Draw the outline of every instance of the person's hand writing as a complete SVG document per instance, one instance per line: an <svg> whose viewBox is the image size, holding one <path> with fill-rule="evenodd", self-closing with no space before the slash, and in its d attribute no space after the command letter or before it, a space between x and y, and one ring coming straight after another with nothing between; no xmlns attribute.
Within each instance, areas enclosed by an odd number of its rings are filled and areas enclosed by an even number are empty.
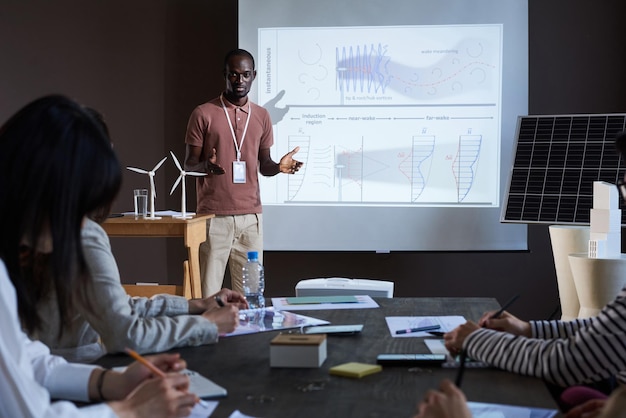
<svg viewBox="0 0 626 418"><path fill-rule="evenodd" d="M293 155L299 151L300 147L298 146L291 151L283 156L279 162L279 166L280 172L289 174L293 174L299 170L303 163L294 159L293 160Z"/></svg>
<svg viewBox="0 0 626 418"><path fill-rule="evenodd" d="M565 414L565 418L592 418L599 417L602 412L605 405L607 403L607 399L592 399L571 409ZM614 415L614 417L620 416L618 415ZM612 417L613 415L606 415Z"/></svg>
<svg viewBox="0 0 626 418"><path fill-rule="evenodd" d="M418 414L413 418L471 418L472 416L467 404L466 398L462 391L449 380L446 379L441 382L439 390L429 390L424 399L418 406Z"/></svg>
<svg viewBox="0 0 626 418"><path fill-rule="evenodd" d="M108 372L106 378L103 382L103 392L106 396L106 399L115 400L123 399L144 381L154 376L153 372L149 370L146 366L138 362L134 362L121 373L113 371ZM177 352L172 354L162 354L150 356L146 356L146 359L164 372L179 372L187 367L185 360L181 359Z"/></svg>
<svg viewBox="0 0 626 418"><path fill-rule="evenodd" d="M220 306L215 297L219 297L224 304L233 304L240 309L248 309L249 306L243 294L226 288L223 288L218 292L208 297L201 299L195 299L189 300L189 314L200 314L207 311L219 309Z"/></svg>
<svg viewBox="0 0 626 418"><path fill-rule="evenodd" d="M219 335L221 335L233 332L239 323L239 310L235 304L229 304L221 308L204 312L202 316L212 322L217 326Z"/></svg>
<svg viewBox="0 0 626 418"><path fill-rule="evenodd" d="M487 328L507 332L516 335L531 337L531 327L529 322L524 321L505 311L497 318L491 318L495 312L494 311L484 313L479 322L479 326Z"/></svg>
<svg viewBox="0 0 626 418"><path fill-rule="evenodd" d="M209 155L207 160L205 169L206 173L214 175L220 175L225 173L224 169L218 164L217 163L217 155L216 150L217 149L213 148L210 155Z"/></svg>
<svg viewBox="0 0 626 418"><path fill-rule="evenodd" d="M473 332L480 328L479 325L471 321L467 321L466 323L459 326L444 335L444 344L447 350L453 355L459 354L462 350L465 339Z"/></svg>
<svg viewBox="0 0 626 418"><path fill-rule="evenodd" d="M242 293L227 288L223 288L213 296L219 296L224 303L236 305L239 309L248 309L249 305L245 297Z"/></svg>
<svg viewBox="0 0 626 418"><path fill-rule="evenodd" d="M194 406L199 400L195 394L191 394L187 392L189 385L189 377L178 373L170 373L164 377L149 379L143 382L122 401L109 402L109 405L120 418L130 417L137 418L173 418L189 416Z"/></svg>

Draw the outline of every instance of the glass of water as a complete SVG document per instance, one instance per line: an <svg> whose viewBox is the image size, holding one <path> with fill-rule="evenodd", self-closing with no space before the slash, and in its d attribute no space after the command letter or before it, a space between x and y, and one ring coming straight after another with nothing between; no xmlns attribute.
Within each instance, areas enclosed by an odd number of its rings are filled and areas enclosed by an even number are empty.
<svg viewBox="0 0 626 418"><path fill-rule="evenodd" d="M134 204L135 218L147 218L148 189L136 189L133 191L134 199Z"/></svg>

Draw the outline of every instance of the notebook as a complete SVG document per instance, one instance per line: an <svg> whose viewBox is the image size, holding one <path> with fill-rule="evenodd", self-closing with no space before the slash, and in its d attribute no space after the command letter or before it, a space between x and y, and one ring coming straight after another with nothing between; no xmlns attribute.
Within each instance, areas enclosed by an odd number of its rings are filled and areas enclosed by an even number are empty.
<svg viewBox="0 0 626 418"><path fill-rule="evenodd" d="M190 377L190 383L189 392L196 394L199 398L208 399L221 398L227 396L227 390L199 373L188 369L185 369L180 372ZM127 367L117 367L113 369L121 372Z"/></svg>
<svg viewBox="0 0 626 418"><path fill-rule="evenodd" d="M227 390L199 373L185 368L181 373L189 376L190 380L190 385L189 392L196 394L199 398L208 399L220 398L227 396Z"/></svg>

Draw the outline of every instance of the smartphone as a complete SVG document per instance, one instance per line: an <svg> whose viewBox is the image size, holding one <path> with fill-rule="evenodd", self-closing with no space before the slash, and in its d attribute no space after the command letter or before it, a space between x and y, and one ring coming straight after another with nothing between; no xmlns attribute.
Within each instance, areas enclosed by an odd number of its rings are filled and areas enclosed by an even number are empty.
<svg viewBox="0 0 626 418"><path fill-rule="evenodd" d="M382 365L393 366L440 366L446 361L446 354L379 354L377 357L377 363Z"/></svg>

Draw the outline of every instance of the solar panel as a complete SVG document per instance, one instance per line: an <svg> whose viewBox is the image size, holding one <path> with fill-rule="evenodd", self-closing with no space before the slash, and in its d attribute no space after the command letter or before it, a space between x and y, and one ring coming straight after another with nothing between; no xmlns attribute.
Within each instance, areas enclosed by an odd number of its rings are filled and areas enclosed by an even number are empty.
<svg viewBox="0 0 626 418"><path fill-rule="evenodd" d="M522 116L518 117L514 160L504 207L501 216L501 222L520 223L575 224L588 225L590 221L590 212L593 202L593 181L601 181L616 184L626 170L626 164L621 158L615 147L615 137L620 132L626 130L626 114L592 114L582 115ZM622 210L622 224L626 224L626 211Z"/></svg>

